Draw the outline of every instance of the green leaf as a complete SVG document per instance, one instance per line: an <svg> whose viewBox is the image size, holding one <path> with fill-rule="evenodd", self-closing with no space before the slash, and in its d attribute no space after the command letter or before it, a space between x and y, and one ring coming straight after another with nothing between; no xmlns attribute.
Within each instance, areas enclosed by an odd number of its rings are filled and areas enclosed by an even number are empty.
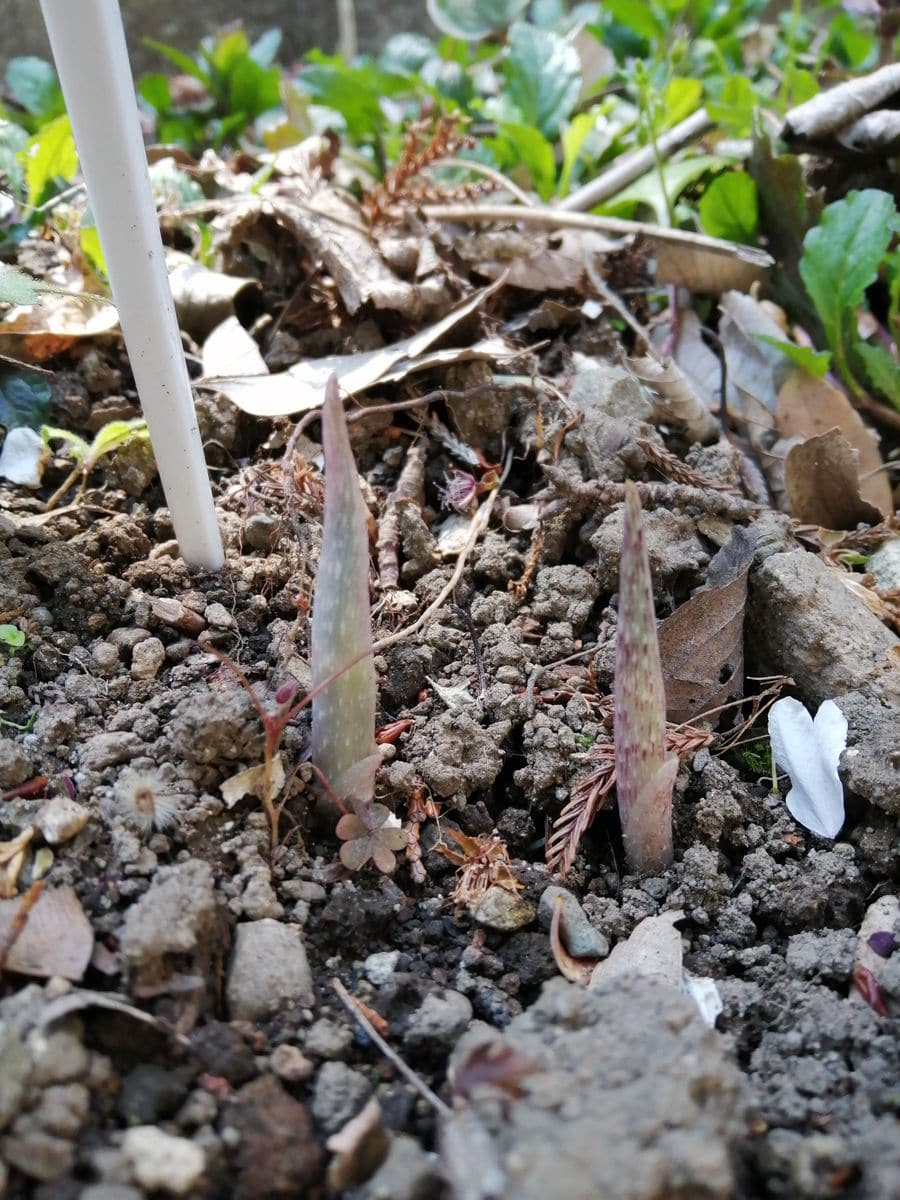
<svg viewBox="0 0 900 1200"><path fill-rule="evenodd" d="M85 469L90 470L102 456L106 455L136 439L145 439L149 437L146 422L140 418L128 420L113 420L104 425L96 434L87 451L84 461ZM63 431L54 431L58 437Z"/></svg>
<svg viewBox="0 0 900 1200"><path fill-rule="evenodd" d="M437 55L435 45L424 35L412 33L399 33L390 38L385 45L379 58L379 66L382 70L390 73L411 74L419 73L427 61Z"/></svg>
<svg viewBox="0 0 900 1200"><path fill-rule="evenodd" d="M664 36L666 29L653 7L642 0L604 0L603 11L615 21L647 41L651 42Z"/></svg>
<svg viewBox="0 0 900 1200"><path fill-rule="evenodd" d="M96 226L83 226L79 232L79 242L83 253L89 261L94 269L105 277L108 277L105 260Z"/></svg>
<svg viewBox="0 0 900 1200"><path fill-rule="evenodd" d="M9 624L0 624L0 644L3 644L13 649L18 649L25 645L26 638L24 632L13 625Z"/></svg>
<svg viewBox="0 0 900 1200"><path fill-rule="evenodd" d="M686 118L700 106L702 99L702 85L698 79L677 77L670 80L664 91L661 109L662 120L659 125L660 129L670 128Z"/></svg>
<svg viewBox="0 0 900 1200"><path fill-rule="evenodd" d="M154 49L185 73L201 81L208 89L212 90L213 81L210 73L206 71L188 55L171 46L149 38L145 38L141 40L145 46Z"/></svg>
<svg viewBox="0 0 900 1200"><path fill-rule="evenodd" d="M271 67L278 53L282 40L282 31L277 28L272 28L263 32L249 48L249 56L260 68L265 69Z"/></svg>
<svg viewBox="0 0 900 1200"><path fill-rule="evenodd" d="M49 293L104 303L108 302L105 297L86 292L77 292L36 280L11 265L0 263L0 302L17 305L32 305L39 302L44 294Z"/></svg>
<svg viewBox="0 0 900 1200"><path fill-rule="evenodd" d="M756 185L750 176L742 172L729 172L716 176L706 189L699 205L700 222L704 231L711 236L751 245L755 241L758 224L758 199Z"/></svg>
<svg viewBox="0 0 900 1200"><path fill-rule="evenodd" d="M585 141L593 129L598 119L598 113L594 110L576 114L571 122L567 123L562 132L561 139L563 154L563 160L557 192L558 196L566 196L570 190L572 173L581 153Z"/></svg>
<svg viewBox="0 0 900 1200"><path fill-rule="evenodd" d="M533 126L506 122L498 126L498 139L491 139L492 148L499 151L504 166L507 170L519 164L526 168L541 199L546 201L553 195L556 179L556 162L552 144Z"/></svg>
<svg viewBox="0 0 900 1200"><path fill-rule="evenodd" d="M63 115L45 125L29 139L24 151L22 152L28 203L34 206L39 205L45 197L45 192L49 184L57 178L70 183L74 177L78 166L77 154L68 115Z"/></svg>
<svg viewBox="0 0 900 1200"><path fill-rule="evenodd" d="M78 463L86 462L90 449L88 443L78 435L70 431L60 428L43 425L40 430L42 438L47 445L54 440L61 440L65 442L74 461Z"/></svg>
<svg viewBox="0 0 900 1200"><path fill-rule="evenodd" d="M861 359L865 373L870 384L878 393L886 398L895 408L900 409L900 365L883 345L860 342L854 345L854 352Z"/></svg>
<svg viewBox="0 0 900 1200"><path fill-rule="evenodd" d="M140 81L137 89L141 98L157 113L166 113L171 109L172 105L171 91L168 78L163 74L157 73L144 76Z"/></svg>
<svg viewBox="0 0 900 1200"><path fill-rule="evenodd" d="M809 373L819 378L823 378L830 366L832 354L828 351L816 351L809 347L803 346L765 334L754 334L755 338L773 347L781 352L791 361Z"/></svg>
<svg viewBox="0 0 900 1200"><path fill-rule="evenodd" d="M308 54L309 64L304 67L297 79L297 85L313 97L316 102L341 114L352 139L363 140L373 138L386 127L387 122L381 103L382 98L399 95L410 90L411 82L409 78L380 71L371 62L351 67L346 66L340 58L326 56L317 51Z"/></svg>
<svg viewBox="0 0 900 1200"><path fill-rule="evenodd" d="M569 41L553 33L522 23L516 23L509 32L509 55L504 64L510 98L520 111L524 123L536 126L546 138L555 139L562 123L569 115L579 97L581 85L581 71L578 53Z"/></svg>
<svg viewBox="0 0 900 1200"><path fill-rule="evenodd" d="M706 106L710 117L733 137L747 137L751 131L753 114L758 103L758 98L750 81L744 75L733 75L726 80L715 99L708 100Z"/></svg>
<svg viewBox="0 0 900 1200"><path fill-rule="evenodd" d="M866 290L875 280L894 233L897 217L894 200L888 193L874 189L849 192L846 197L826 207L819 224L808 232L803 243L803 255L799 264L800 275L820 318L837 367L849 384L850 377L847 361L847 340L854 323L855 310L862 303Z"/></svg>
<svg viewBox="0 0 900 1200"><path fill-rule="evenodd" d="M243 112L253 119L268 110L277 107L280 101L280 73L277 68L263 70L250 57L245 57L236 64L230 74L228 84L228 105L232 113Z"/></svg>
<svg viewBox="0 0 900 1200"><path fill-rule="evenodd" d="M427 10L430 18L443 34L466 41L478 40L505 29L522 14L527 7L529 0L427 0Z"/></svg>
<svg viewBox="0 0 900 1200"><path fill-rule="evenodd" d="M51 388L45 376L5 369L0 369L0 425L8 429L23 425L38 431L46 417L51 397Z"/></svg>
<svg viewBox="0 0 900 1200"><path fill-rule="evenodd" d="M65 105L56 73L51 64L37 57L24 56L11 59L7 67L5 78L6 90L10 97L28 113L40 119L43 124L65 112Z"/></svg>
<svg viewBox="0 0 900 1200"><path fill-rule="evenodd" d="M666 218L666 203L658 171L654 170L643 176L616 195L613 200L594 211L609 215L616 215L625 211L623 206L628 206L632 211L641 207L649 208L658 222ZM712 171L720 170L729 165L729 161L717 155L699 155L695 157L667 162L663 165L663 176L667 195L673 203L686 188Z"/></svg>

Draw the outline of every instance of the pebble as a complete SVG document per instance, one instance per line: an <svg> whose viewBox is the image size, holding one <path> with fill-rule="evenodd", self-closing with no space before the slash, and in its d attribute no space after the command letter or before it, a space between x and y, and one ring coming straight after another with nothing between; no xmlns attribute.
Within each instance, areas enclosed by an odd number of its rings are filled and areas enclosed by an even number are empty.
<svg viewBox="0 0 900 1200"><path fill-rule="evenodd" d="M273 919L267 919L239 924L236 929L233 955L227 978L226 993L230 1017L261 1021L276 1012L285 1001L294 1004L312 1002L313 984L301 932L293 927L284 925Z"/></svg>
<svg viewBox="0 0 900 1200"><path fill-rule="evenodd" d="M353 1044L353 1031L346 1026L326 1018L319 1018L308 1030L304 1046L305 1052L327 1060L346 1059Z"/></svg>
<svg viewBox="0 0 900 1200"><path fill-rule="evenodd" d="M166 652L165 647L160 639L155 637L149 637L135 644L132 655L132 662L130 672L132 678L138 680L145 680L154 679L166 660Z"/></svg>
<svg viewBox="0 0 900 1200"><path fill-rule="evenodd" d="M371 953L364 961L363 970L366 977L373 986L380 987L388 983L395 972L400 955L398 950Z"/></svg>
<svg viewBox="0 0 900 1200"><path fill-rule="evenodd" d="M229 1112L229 1125L239 1139L236 1149L238 1176L234 1190L228 1193L236 1200L253 1200L311 1196L321 1171L323 1152L313 1131L308 1109L287 1092L273 1076L265 1075L243 1087L235 1096ZM226 1130L222 1130L222 1139L227 1145Z"/></svg>
<svg viewBox="0 0 900 1200"><path fill-rule="evenodd" d="M513 932L527 926L535 918L535 910L532 904L516 893L494 884L488 889L471 910L473 918L480 924L501 932Z"/></svg>
<svg viewBox="0 0 900 1200"><path fill-rule="evenodd" d="M91 656L94 664L101 674L106 675L114 674L119 664L119 651L117 646L107 641L100 641L92 649Z"/></svg>
<svg viewBox="0 0 900 1200"><path fill-rule="evenodd" d="M269 1065L274 1074L288 1083L297 1083L304 1082L311 1078L315 1070L314 1064L307 1058L297 1046L287 1044L283 1044L275 1048L269 1058Z"/></svg>
<svg viewBox="0 0 900 1200"><path fill-rule="evenodd" d="M434 1157L427 1154L417 1140L407 1135L400 1134L392 1138L387 1156L376 1172L356 1193L358 1200L425 1200L438 1194L441 1187L439 1168Z"/></svg>
<svg viewBox="0 0 900 1200"><path fill-rule="evenodd" d="M271 551L276 533L280 524L280 519L273 514L257 513L250 516L243 526L243 537L248 546L254 549L262 551Z"/></svg>
<svg viewBox="0 0 900 1200"><path fill-rule="evenodd" d="M129 731L100 732L85 740L79 748L79 765L82 770L101 771L107 767L131 760L141 754L145 746L137 735Z"/></svg>
<svg viewBox="0 0 900 1200"><path fill-rule="evenodd" d="M85 827L89 818L89 809L65 796L57 796L48 801L38 813L36 824L46 842L53 846L61 845L74 837Z"/></svg>
<svg viewBox="0 0 900 1200"><path fill-rule="evenodd" d="M538 909L538 918L542 927L549 930L557 897L562 899L562 931L565 945L571 955L577 958L605 958L609 952L609 943L605 936L595 929L573 894L564 888L551 884L545 889L540 898Z"/></svg>
<svg viewBox="0 0 900 1200"><path fill-rule="evenodd" d="M371 1091L369 1082L364 1075L341 1062L328 1061L321 1066L316 1077L312 1105L313 1114L327 1134L335 1133L345 1125L364 1105L368 1099Z"/></svg>
<svg viewBox="0 0 900 1200"><path fill-rule="evenodd" d="M451 989L440 989L427 996L420 1007L412 1013L404 1038L404 1045L408 1050L431 1053L444 1053L450 1051L468 1027L472 1019L473 1009L467 997Z"/></svg>
<svg viewBox="0 0 900 1200"><path fill-rule="evenodd" d="M191 1141L184 1138L173 1136L154 1126L137 1126L126 1130L121 1147L131 1167L136 1182L148 1191L161 1191L175 1196L187 1195L196 1187L204 1171L205 1159L202 1150Z"/></svg>
<svg viewBox="0 0 900 1200"><path fill-rule="evenodd" d="M195 1030L191 1039L192 1052L203 1071L225 1078L235 1088L251 1080L256 1073L255 1057L251 1048L237 1030L227 1023L216 1021L210 1021Z"/></svg>
<svg viewBox="0 0 900 1200"><path fill-rule="evenodd" d="M0 737L0 788L11 788L29 779L33 773L33 765L32 758L25 749L12 739Z"/></svg>
<svg viewBox="0 0 900 1200"><path fill-rule="evenodd" d="M216 602L206 606L204 613L204 617L208 625L213 628L220 629L229 629L233 627L235 623L233 615L220 603Z"/></svg>

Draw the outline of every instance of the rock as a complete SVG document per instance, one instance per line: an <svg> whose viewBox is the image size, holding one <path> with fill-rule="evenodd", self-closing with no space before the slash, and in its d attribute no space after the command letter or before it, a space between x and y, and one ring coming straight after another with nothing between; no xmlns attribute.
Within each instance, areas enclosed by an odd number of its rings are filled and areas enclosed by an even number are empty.
<svg viewBox="0 0 900 1200"><path fill-rule="evenodd" d="M226 996L231 1018L263 1020L275 1013L285 1002L295 1005L310 1002L313 996L313 985L301 931L272 919L239 924L236 929L233 955L227 978Z"/></svg>
<svg viewBox="0 0 900 1200"><path fill-rule="evenodd" d="M66 796L57 796L48 801L41 809L36 820L36 824L45 840L51 845L56 846L68 841L83 829L87 823L90 815L87 808Z"/></svg>
<svg viewBox="0 0 900 1200"><path fill-rule="evenodd" d="M498 885L492 885L471 909L472 917L481 925L503 932L512 932L520 929L529 924L535 917L535 910L532 904L518 894Z"/></svg>
<svg viewBox="0 0 900 1200"><path fill-rule="evenodd" d="M71 1083L51 1086L42 1091L39 1105L28 1114L42 1130L52 1135L69 1140L74 1140L87 1121L90 1104L90 1092L84 1084Z"/></svg>
<svg viewBox="0 0 900 1200"><path fill-rule="evenodd" d="M193 1055L204 1072L225 1078L234 1088L249 1082L257 1073L256 1061L252 1050L238 1031L226 1023L218 1021L210 1021L195 1030L191 1038L191 1047Z"/></svg>
<svg viewBox="0 0 900 1200"><path fill-rule="evenodd" d="M113 643L106 641L100 641L92 648L91 655L93 662L100 674L106 677L110 677L116 673L119 665L119 648Z"/></svg>
<svg viewBox="0 0 900 1200"><path fill-rule="evenodd" d="M542 568L536 575L532 611L536 617L543 620L568 621L576 630L584 625L599 594L599 588L595 579L589 572L575 565L562 565Z"/></svg>
<svg viewBox="0 0 900 1200"><path fill-rule="evenodd" d="M238 1176L234 1194L235 1200L289 1200L308 1195L321 1174L322 1150L313 1133L311 1120L307 1108L288 1094L272 1076L266 1075L246 1085L236 1094L228 1117L229 1123L239 1134L240 1140L237 1154Z"/></svg>
<svg viewBox="0 0 900 1200"><path fill-rule="evenodd" d="M305 1052L323 1059L333 1060L346 1059L353 1045L353 1031L348 1027L326 1018L319 1018L310 1028L305 1039L304 1048Z"/></svg>
<svg viewBox="0 0 900 1200"><path fill-rule="evenodd" d="M35 1086L44 1087L51 1085L80 1081L87 1075L89 1064L88 1054L80 1038L80 1026L73 1022L73 1029L58 1027L49 1032L30 1038L29 1044L33 1057L33 1069L32 1082ZM74 1032L78 1027L79 1033Z"/></svg>
<svg viewBox="0 0 900 1200"><path fill-rule="evenodd" d="M489 1140L490 1157L500 1174L503 1200L545 1200L549 1196L584 1197L603 1196L605 1200L669 1200L676 1195L698 1200L727 1200L736 1193L732 1156L745 1135L743 1082L738 1068L726 1057L721 1039L703 1023L692 1003L673 987L637 977L588 991L558 979L546 984L539 1000L494 1039L497 1049L507 1049L536 1069L517 1080L523 1093L513 1104L498 1105L494 1088L476 1086L471 1093L471 1108ZM462 1200L461 1164L445 1156L444 1164L451 1177L451 1197ZM463 1039L453 1059L458 1067L484 1031Z"/></svg>
<svg viewBox="0 0 900 1200"><path fill-rule="evenodd" d="M204 613L204 617L209 627L216 629L231 629L234 625L234 618L230 612L220 603L215 602L206 606Z"/></svg>
<svg viewBox="0 0 900 1200"><path fill-rule="evenodd" d="M133 648L130 672L132 678L138 680L147 680L154 679L166 661L166 648L158 637L148 637L137 643Z"/></svg>
<svg viewBox="0 0 900 1200"><path fill-rule="evenodd" d="M57 1137L43 1130L26 1114L17 1119L8 1135L0 1139L0 1159L16 1168L29 1178L49 1182L59 1179L71 1171L75 1162L75 1146L69 1139Z"/></svg>
<svg viewBox="0 0 900 1200"><path fill-rule="evenodd" d="M884 542L867 560L866 569L874 578L875 587L881 591L886 591L900 588L900 537L892 537Z"/></svg>
<svg viewBox="0 0 900 1200"><path fill-rule="evenodd" d="M395 972L400 955L398 950L373 953L366 958L363 965L363 969L366 979L376 987L380 987L387 983Z"/></svg>
<svg viewBox="0 0 900 1200"><path fill-rule="evenodd" d="M296 1045L282 1044L274 1049L269 1058L269 1065L274 1074L288 1083L306 1082L315 1072L315 1066L302 1052Z"/></svg>
<svg viewBox="0 0 900 1200"><path fill-rule="evenodd" d="M488 788L494 783L502 767L503 756L492 736L466 712L447 712L429 723L427 733L414 734L410 741L408 758L414 757L416 749L420 748L424 756L420 766L421 775L430 788L441 798L452 797L459 793L467 796L474 791Z"/></svg>
<svg viewBox="0 0 900 1200"><path fill-rule="evenodd" d="M848 721L848 747L840 759L839 771L847 788L893 816L900 815L900 742L897 735L900 728L900 701L876 700L858 692L837 697L838 706Z"/></svg>
<svg viewBox="0 0 900 1200"><path fill-rule="evenodd" d="M562 900L562 931L566 947L571 955L577 958L605 958L609 952L609 943L605 936L593 927L574 895L565 889L555 885L551 885L545 889L541 896L538 907L538 918L542 928L549 930L557 897Z"/></svg>
<svg viewBox="0 0 900 1200"><path fill-rule="evenodd" d="M369 1097L371 1090L368 1080L359 1072L340 1062L325 1062L317 1073L312 1104L313 1115L327 1134L335 1133L347 1123L364 1105Z"/></svg>
<svg viewBox="0 0 900 1200"><path fill-rule="evenodd" d="M355 1193L356 1200L434 1200L441 1192L441 1177L434 1157L428 1155L414 1138L402 1134L392 1138L386 1159L368 1182Z"/></svg>
<svg viewBox="0 0 900 1200"><path fill-rule="evenodd" d="M244 523L242 532L244 541L249 548L265 552L271 552L281 525L281 518L275 514L261 513L254 513Z"/></svg>
<svg viewBox="0 0 900 1200"><path fill-rule="evenodd" d="M127 911L120 935L120 948L122 956L129 969L144 974L164 974L166 970L165 958L170 955L191 956L202 950L207 953L212 951L217 910L212 871L208 864L198 859L189 859L173 866L160 868L147 892Z"/></svg>
<svg viewBox="0 0 900 1200"><path fill-rule="evenodd" d="M449 1052L469 1026L473 1013L472 1006L467 997L451 989L441 988L426 996L421 1006L412 1013L404 1037L404 1046L411 1052L442 1054Z"/></svg>
<svg viewBox="0 0 900 1200"><path fill-rule="evenodd" d="M817 706L826 698L838 699L848 692L859 692L868 699L900 698L900 661L897 654L898 638L842 584L837 574L814 554L800 550L769 556L750 577L750 595L747 608L747 643L756 657L755 667L792 676L805 701Z"/></svg>
<svg viewBox="0 0 900 1200"><path fill-rule="evenodd" d="M178 1196L187 1195L197 1186L205 1168L205 1157L202 1150L190 1140L170 1135L157 1127L144 1125L131 1128L125 1132L122 1143L123 1152L131 1167L136 1182L148 1191L159 1191Z"/></svg>
<svg viewBox="0 0 900 1200"><path fill-rule="evenodd" d="M129 761L142 753L144 749L144 744L137 734L129 731L116 731L96 734L84 741L78 749L79 763L80 768L85 771L101 771L110 766Z"/></svg>
<svg viewBox="0 0 900 1200"><path fill-rule="evenodd" d="M189 1077L183 1069L171 1070L154 1063L139 1063L123 1077L115 1108L127 1125L149 1125L171 1117L180 1105L187 1091Z"/></svg>
<svg viewBox="0 0 900 1200"><path fill-rule="evenodd" d="M29 753L21 746L10 738L0 737L0 788L4 789L11 788L29 779L33 773L33 761Z"/></svg>
<svg viewBox="0 0 900 1200"><path fill-rule="evenodd" d="M0 1021L0 1079L3 1083L0 1087L0 1130L4 1129L17 1114L25 1095L32 1070L31 1058L18 1033L9 1021Z"/></svg>
<svg viewBox="0 0 900 1200"><path fill-rule="evenodd" d="M99 1183L89 1185L80 1192L78 1200L144 1200L144 1194L137 1188L119 1184Z"/></svg>

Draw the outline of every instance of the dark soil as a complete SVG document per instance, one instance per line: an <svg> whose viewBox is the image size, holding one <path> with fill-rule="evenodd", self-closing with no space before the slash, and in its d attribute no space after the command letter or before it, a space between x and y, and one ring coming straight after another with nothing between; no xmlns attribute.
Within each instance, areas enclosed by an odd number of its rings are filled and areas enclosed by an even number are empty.
<svg viewBox="0 0 900 1200"><path fill-rule="evenodd" d="M871 772L847 791L847 823L833 844L806 833L740 756L703 749L682 759L675 800L675 865L654 879L626 875L616 815L599 813L565 881L585 915L580 958L600 958L648 916L679 908L687 971L715 980L725 1008L711 1033L677 991L637 979L589 992L558 979L540 896L554 881L543 864L547 829L591 766L584 752L608 734L601 699L611 688L619 503L567 497L540 472L546 461L575 480L656 480L634 438L662 440L634 392L604 393L603 368L573 354L593 337L586 324L542 352L565 401L518 386L476 395L456 413L457 429L492 462L515 452L501 501L453 596L416 635L379 655L380 726L405 723L385 752L378 797L401 816L420 814L421 864L403 861L391 878L341 868L332 813L316 811L304 712L285 733L282 757L295 774L273 855L264 814L250 795L226 807L220 785L261 758L261 726L248 696L206 646L230 655L266 699L289 677L308 688L308 613L319 535L321 476L310 466L303 489L286 500L279 468L289 426L252 421L219 401L200 400L229 560L220 576L191 576L178 558L162 496L136 451L115 459L81 501L46 519L20 489L0 490L0 611L28 632L24 651L0 651L0 786L8 791L41 774L48 783L0 805L0 840L37 824L19 879L19 895L44 871L50 888L74 888L96 941L81 981L6 973L0 1003L0 1144L8 1198L283 1197L593 1196L654 1197L841 1197L886 1200L900 1195L900 960L884 958L875 1010L852 980L860 927L871 903L889 898L896 879L897 748L877 720L858 748ZM456 561L441 556L441 485L458 462L437 439L428 440L423 505L400 509L401 595L375 593L377 638L402 627L436 596ZM731 521L673 503L646 512L658 611L663 617L705 581L706 564L730 533ZM793 651L780 657L765 571L816 558L795 541L788 521L764 514L751 578L749 622L768 631L748 641L748 669L793 673L802 700L818 699ZM420 423L416 411L356 423L352 437L377 521ZM521 891L492 888L489 904L459 902L457 868L433 848L454 828L474 839L503 838ZM79 428L128 376L113 338L56 383L53 424ZM368 1007L394 1051L458 1113L439 1134L437 1113L365 1035L338 998L333 978ZM842 683L869 717L896 685L861 669ZM374 1097L381 1117L343 1158L329 1142ZM76 802L71 828L49 845L45 810L53 797ZM807 625L800 647L820 644L816 598L792 614ZM522 502L541 505L541 538L506 512ZM99 1006L95 995L115 995L158 1021ZM592 419L573 423L572 390L597 404ZM732 471L733 451L723 442L703 470ZM488 1082L449 1085L449 1059L464 1076L482 1069ZM847 594L845 620L856 626L861 605ZM141 829L149 805L162 828ZM59 999L82 996L66 1014Z"/></svg>

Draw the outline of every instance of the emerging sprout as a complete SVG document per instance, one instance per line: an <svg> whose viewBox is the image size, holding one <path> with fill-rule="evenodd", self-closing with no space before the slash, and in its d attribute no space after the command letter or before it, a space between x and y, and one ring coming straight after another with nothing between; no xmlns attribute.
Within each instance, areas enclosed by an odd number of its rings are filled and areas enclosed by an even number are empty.
<svg viewBox="0 0 900 1200"><path fill-rule="evenodd" d="M677 756L667 754L665 695L657 636L649 564L643 533L640 501L636 487L630 481L626 483L624 527L619 576L619 603L616 645L614 695L614 738L617 796L626 856L631 871L649 875L666 869L672 861L672 791L678 767Z"/></svg>

